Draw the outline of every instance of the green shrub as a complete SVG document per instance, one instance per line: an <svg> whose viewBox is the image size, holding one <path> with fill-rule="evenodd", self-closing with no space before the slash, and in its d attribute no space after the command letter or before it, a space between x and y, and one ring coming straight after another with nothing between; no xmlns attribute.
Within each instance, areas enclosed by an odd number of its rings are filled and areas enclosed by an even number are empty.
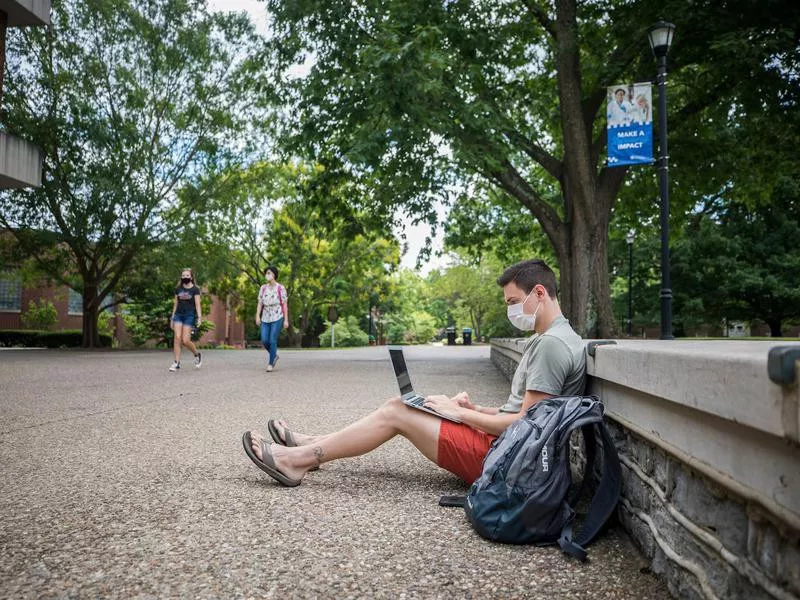
<svg viewBox="0 0 800 600"><path fill-rule="evenodd" d="M31 300L26 311L21 316L21 322L26 328L34 330L49 330L58 322L58 316L56 308L51 301L45 299L41 299L38 304Z"/></svg>
<svg viewBox="0 0 800 600"><path fill-rule="evenodd" d="M72 347L82 347L82 330L45 331L27 330L0 330L0 345L7 347L45 347L49 348ZM100 347L111 347L112 339L111 335L100 333Z"/></svg>
<svg viewBox="0 0 800 600"><path fill-rule="evenodd" d="M365 346L369 344L369 335L360 329L358 317L350 316L343 320L341 318L334 326L335 343L337 347L344 347ZM330 322L326 322L326 329L319 337L321 347L331 347L332 343L331 326Z"/></svg>
<svg viewBox="0 0 800 600"><path fill-rule="evenodd" d="M409 317L403 318L393 318L389 320L387 328L387 336L390 344L419 344L426 343L432 340L436 333L435 318L427 312L421 311L415 311Z"/></svg>
<svg viewBox="0 0 800 600"><path fill-rule="evenodd" d="M97 327L101 336L104 335L113 336L114 331L114 323L113 323L115 315L107 310L103 310L98 315Z"/></svg>
<svg viewBox="0 0 800 600"><path fill-rule="evenodd" d="M0 330L0 346L7 347L30 347L34 346L33 342L39 332L32 330Z"/></svg>

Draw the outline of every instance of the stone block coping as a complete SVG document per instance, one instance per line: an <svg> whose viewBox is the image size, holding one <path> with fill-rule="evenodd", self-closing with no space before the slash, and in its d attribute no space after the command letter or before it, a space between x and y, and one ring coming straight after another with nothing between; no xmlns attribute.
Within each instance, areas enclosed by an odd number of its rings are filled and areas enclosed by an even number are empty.
<svg viewBox="0 0 800 600"><path fill-rule="evenodd" d="M589 389L603 400L609 417L740 496L761 506L796 531L800 531L800 342L681 340L587 340ZM524 339L493 339L493 351L511 359L521 356Z"/></svg>

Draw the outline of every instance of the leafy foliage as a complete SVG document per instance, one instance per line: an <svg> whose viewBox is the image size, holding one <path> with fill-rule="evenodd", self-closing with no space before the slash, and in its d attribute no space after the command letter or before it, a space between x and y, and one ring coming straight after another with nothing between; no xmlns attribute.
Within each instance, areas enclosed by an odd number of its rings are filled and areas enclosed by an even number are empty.
<svg viewBox="0 0 800 600"><path fill-rule="evenodd" d="M23 326L29 329L49 330L58 322L58 315L55 307L51 301L42 298L38 303L30 300L26 311L20 316Z"/></svg>
<svg viewBox="0 0 800 600"><path fill-rule="evenodd" d="M800 188L797 178L782 178L775 187L773 200L768 203L759 203L752 207L736 202L718 205L697 217L687 228L687 235L675 248L675 281L682 294L676 300L685 318L752 320L758 318L769 324L772 337L780 337L782 324L788 320L800 318L800 249L789 241L800 239Z"/></svg>
<svg viewBox="0 0 800 600"><path fill-rule="evenodd" d="M331 347L335 337L335 343L336 347L344 347L365 346L369 344L368 334L361 329L359 325L359 319L355 316L351 315L344 319L339 319L334 325L327 321L325 331L319 336L320 346L327 347ZM332 335L332 328L336 331Z"/></svg>
<svg viewBox="0 0 800 600"><path fill-rule="evenodd" d="M78 330L48 331L26 330L0 330L0 347L34 347L61 348L80 347L82 340L82 332ZM111 347L112 340L110 335L102 333L100 337L100 347Z"/></svg>
<svg viewBox="0 0 800 600"><path fill-rule="evenodd" d="M0 223L12 231L26 254L34 257L51 278L82 293L84 302L84 345L97 345L97 316L102 299L117 289L120 280L155 241L170 237L175 223L188 216L174 212L176 190L182 185L231 158L230 134L244 131L250 116L242 108L253 100L252 92L259 77L251 61L258 48L258 39L245 15L209 14L203 0L98 0L83 2L62 0L53 3L52 24L46 28L23 28L9 34L5 124L10 132L40 145L44 153L43 184L39 189L5 191L0 197Z"/></svg>
<svg viewBox="0 0 800 600"><path fill-rule="evenodd" d="M613 208L626 207L621 232L639 224L652 228L657 209L654 170L643 169L633 173L622 203L615 202L630 170L604 167L605 131L602 107L605 86L622 81L645 81L655 72L644 34L654 15L668 15L678 24L677 42L670 55L670 118L673 153L674 213L677 221L701 199L735 185L764 193L789 156L776 157L769 141L773 135L793 141L774 121L788 109L796 113L798 58L796 35L800 13L795 3L777 0L765 4L749 0L691 2L683 0L596 3L567 0L523 2L508 1L427 3L414 0L339 3L332 6L308 0L288 3L268 1L275 32L273 64L278 78L305 54L316 58L309 76L301 80L286 78L283 92L294 109L289 124L299 123L294 145L324 161L332 157L351 165L354 172L371 174L384 191L379 198L424 216L431 215L432 197L449 201L448 184L454 176L480 177L515 200L536 219L559 261L564 307L580 331L611 335L614 329L608 280L607 240ZM481 245L486 236L462 236L460 243ZM504 218L490 211L489 232ZM746 138L754 143L749 151L737 152ZM467 206L466 214L481 214L475 206Z"/></svg>

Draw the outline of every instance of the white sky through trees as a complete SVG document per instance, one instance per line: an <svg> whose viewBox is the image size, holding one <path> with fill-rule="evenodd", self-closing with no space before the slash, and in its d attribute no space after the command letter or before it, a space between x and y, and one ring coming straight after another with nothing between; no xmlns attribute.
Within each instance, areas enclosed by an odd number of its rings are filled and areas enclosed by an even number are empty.
<svg viewBox="0 0 800 600"><path fill-rule="evenodd" d="M267 17L267 12L265 4L256 0L208 0L207 5L210 11L246 12L254 23L258 32L263 36L268 36ZM414 270L419 249L424 246L426 237L430 234L427 224L411 225L411 219L404 218L406 238L408 249L404 254L401 261L401 266ZM425 275L430 271L446 264L446 260L434 255L442 246L442 232L440 228L433 242L433 250L431 258L421 269L421 274ZM301 77L307 72L309 65L297 65L295 74ZM444 218L444 208L439 210L440 220Z"/></svg>

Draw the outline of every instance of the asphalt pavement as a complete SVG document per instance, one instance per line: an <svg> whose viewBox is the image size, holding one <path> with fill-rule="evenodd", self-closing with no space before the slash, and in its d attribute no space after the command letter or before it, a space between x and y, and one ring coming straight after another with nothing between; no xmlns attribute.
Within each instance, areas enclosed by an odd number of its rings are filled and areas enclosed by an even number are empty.
<svg viewBox="0 0 800 600"><path fill-rule="evenodd" d="M186 353L179 373L169 373L170 351L0 350L0 598L477 598L584 598L667 599L666 587L652 576L625 532L616 526L590 548L591 561L581 564L562 555L558 549L493 544L474 534L461 509L438 507L439 495L465 493L466 485L429 462L403 439L395 439L366 456L326 464L296 488L283 488L255 467L242 451L241 436L248 428L265 432L267 418L285 418L296 431L321 434L342 427L379 406L398 391L385 347L329 350L282 350L276 371L266 373L263 350L205 350L202 369L194 370ZM424 394L468 391L480 404L502 404L510 384L490 363L488 346L450 347L407 347L406 358L416 390Z"/></svg>

